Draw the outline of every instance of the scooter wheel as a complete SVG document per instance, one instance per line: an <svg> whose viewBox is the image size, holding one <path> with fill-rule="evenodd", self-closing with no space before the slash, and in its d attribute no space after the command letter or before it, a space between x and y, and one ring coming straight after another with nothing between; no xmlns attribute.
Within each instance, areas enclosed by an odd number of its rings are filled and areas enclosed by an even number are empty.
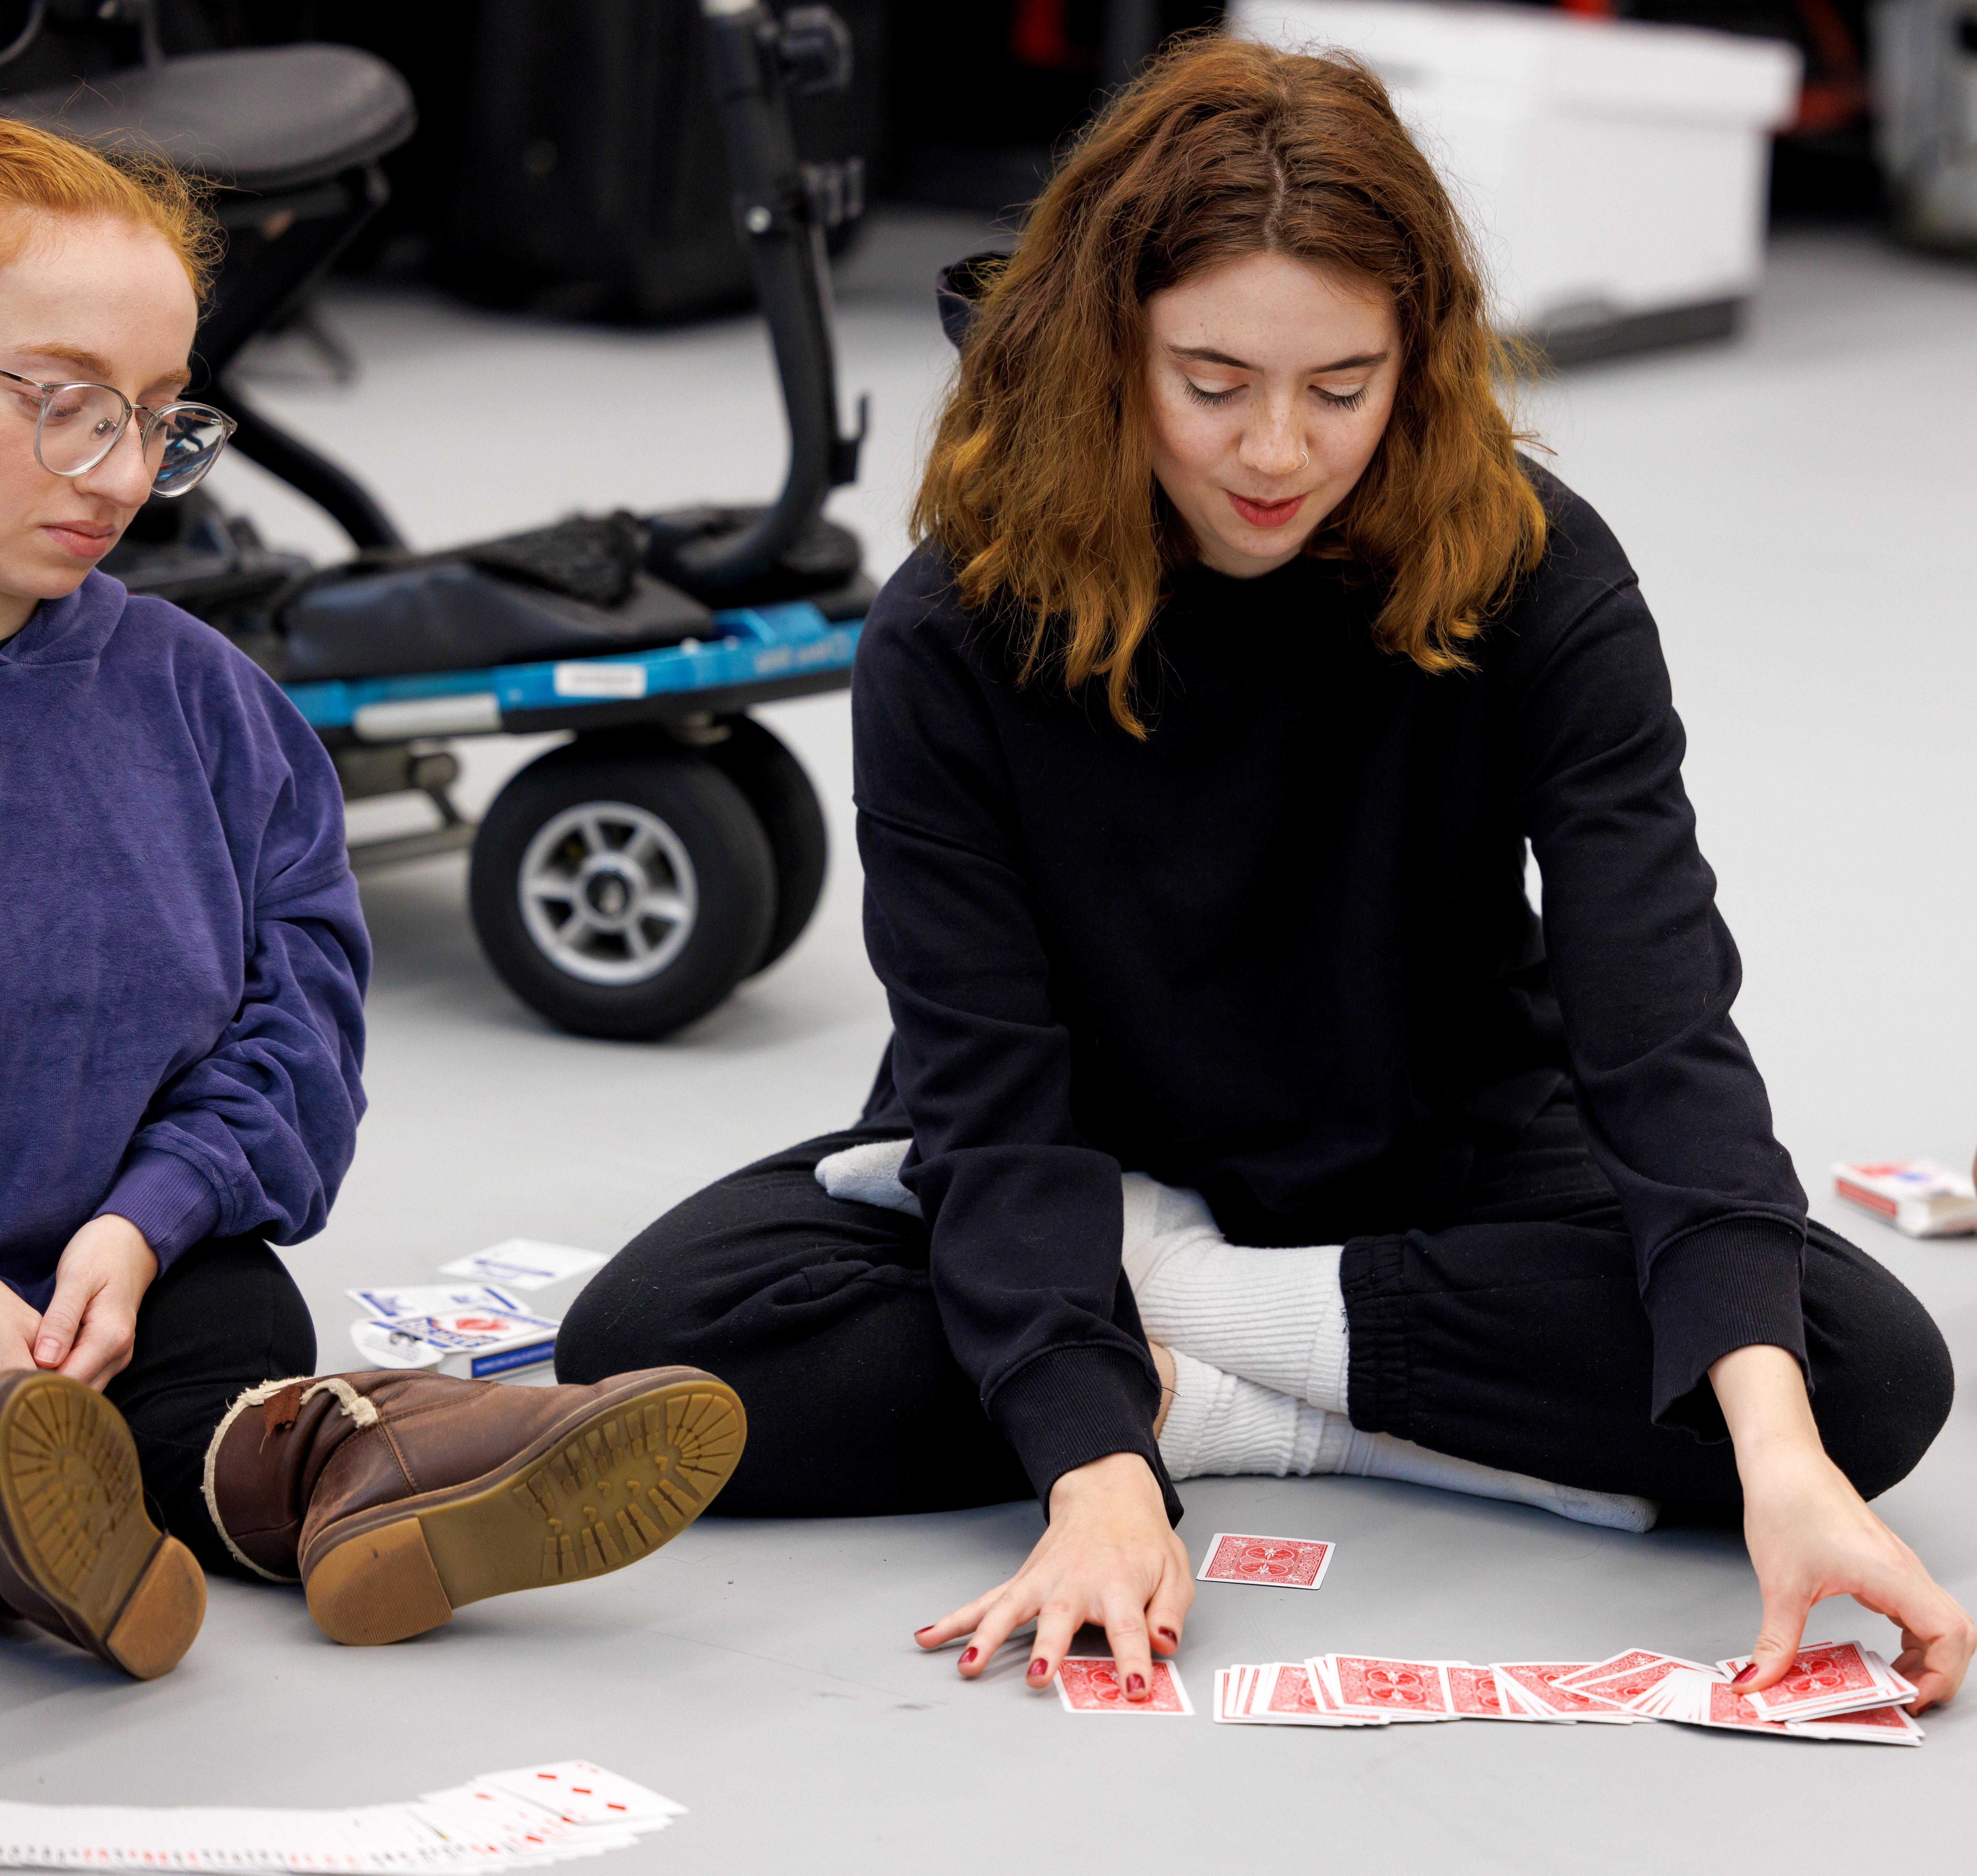
<svg viewBox="0 0 1977 1876"><path fill-rule="evenodd" d="M743 716L728 720L728 737L705 750L705 755L746 794L769 839L777 875L777 906L764 951L750 974L761 972L783 956L808 925L820 897L827 869L828 839L823 813L803 765L776 735L754 718Z"/></svg>
<svg viewBox="0 0 1977 1876"><path fill-rule="evenodd" d="M768 839L747 796L734 782L699 757L673 751L599 756L576 744L550 753L513 776L490 809L474 840L469 898L476 932L493 966L516 995L562 1028L609 1039L651 1040L668 1034L713 1009L757 964L768 941L777 905L776 864Z"/></svg>

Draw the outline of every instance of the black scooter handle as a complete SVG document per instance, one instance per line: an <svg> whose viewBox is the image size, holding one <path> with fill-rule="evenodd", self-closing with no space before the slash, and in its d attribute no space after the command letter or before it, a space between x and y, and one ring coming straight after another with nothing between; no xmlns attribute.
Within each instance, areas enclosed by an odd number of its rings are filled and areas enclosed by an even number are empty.
<svg viewBox="0 0 1977 1876"><path fill-rule="evenodd" d="M805 93L840 87L850 77L850 38L837 15L825 7L798 8L781 25L759 0L700 0L703 30L734 182L737 215L775 353L790 432L790 461L784 485L775 503L738 532L673 546L667 556L696 591L709 596L761 577L817 518L831 488L854 480L866 423L863 399L856 434L840 436L829 307L830 287L817 180L797 159L787 100L793 75Z"/></svg>

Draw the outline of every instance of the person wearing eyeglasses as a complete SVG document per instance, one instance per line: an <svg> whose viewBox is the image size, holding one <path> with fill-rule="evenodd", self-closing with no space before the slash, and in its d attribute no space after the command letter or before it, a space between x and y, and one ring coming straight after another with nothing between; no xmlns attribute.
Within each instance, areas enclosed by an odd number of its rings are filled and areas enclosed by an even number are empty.
<svg viewBox="0 0 1977 1876"><path fill-rule="evenodd" d="M117 163L41 130L0 120L0 1614L18 1614L140 1678L173 1667L201 1626L206 1570L303 1584L318 1624L339 1642L388 1642L433 1627L480 1597L592 1575L639 1559L689 1522L732 1470L743 1424L733 1393L697 1370L616 1375L601 1386L517 1390L412 1372L318 1376L310 1311L268 1240L289 1245L322 1230L356 1143L369 947L346 854L339 783L327 752L276 684L219 633L162 599L134 596L98 569L147 499L183 497L224 449L232 420L183 394L219 231L164 165Z"/></svg>

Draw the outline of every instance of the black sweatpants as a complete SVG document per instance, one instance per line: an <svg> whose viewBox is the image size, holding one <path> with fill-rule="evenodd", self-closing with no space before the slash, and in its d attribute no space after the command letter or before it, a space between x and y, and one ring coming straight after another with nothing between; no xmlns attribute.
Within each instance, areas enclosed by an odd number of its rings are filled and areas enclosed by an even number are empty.
<svg viewBox="0 0 1977 1876"><path fill-rule="evenodd" d="M807 1142L728 1176L665 1214L600 1271L568 1314L557 1346L559 1378L582 1383L636 1367L685 1362L712 1371L739 1390L749 1416L747 1449L716 1510L727 1514L846 1516L955 1508L1029 1496L1031 1486L949 1350L929 1284L927 1228L910 1215L828 1197L813 1176L821 1156L896 1131L856 1129ZM1650 1423L1651 1345L1629 1240L1612 1189L1592 1161L1570 1097L1553 1103L1513 1143L1480 1156L1458 1207L1412 1231L1348 1240L1341 1265L1349 1337L1349 1419L1359 1429L1394 1434L1441 1452L1572 1485L1700 1505L1734 1506L1740 1495L1731 1447ZM1913 1469L1949 1415L1954 1377L1941 1334L1916 1297L1867 1255L1817 1222L1809 1228L1803 1289L1814 1412L1828 1452L1866 1497L1879 1495Z"/></svg>
<svg viewBox="0 0 1977 1876"><path fill-rule="evenodd" d="M213 1525L203 1497L203 1464L212 1436L233 1400L244 1390L269 1380L314 1373L317 1344L309 1310L284 1264L259 1238L210 1239L189 1249L152 1284L140 1306L132 1361L104 1390L130 1427L151 1513L210 1571L245 1576Z"/></svg>

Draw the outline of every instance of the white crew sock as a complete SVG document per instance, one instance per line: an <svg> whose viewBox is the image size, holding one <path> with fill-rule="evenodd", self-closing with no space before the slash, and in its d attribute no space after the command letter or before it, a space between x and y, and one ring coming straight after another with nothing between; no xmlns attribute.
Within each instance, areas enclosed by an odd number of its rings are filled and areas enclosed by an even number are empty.
<svg viewBox="0 0 1977 1876"><path fill-rule="evenodd" d="M1121 1255L1146 1332L1151 1340L1282 1395L1342 1416L1347 1406L1347 1322L1339 1278L1340 1245L1256 1249L1228 1245L1199 1194L1160 1185L1144 1174L1128 1174L1121 1182L1126 1221Z"/></svg>
<svg viewBox="0 0 1977 1876"><path fill-rule="evenodd" d="M1419 1484L1544 1509L1576 1522L1638 1533L1653 1528L1660 1507L1650 1499L1564 1486L1438 1453L1390 1435L1355 1430L1342 1413L1325 1411L1172 1350L1177 1371L1175 1391L1158 1442L1163 1459L1175 1481L1203 1475L1355 1475Z"/></svg>

